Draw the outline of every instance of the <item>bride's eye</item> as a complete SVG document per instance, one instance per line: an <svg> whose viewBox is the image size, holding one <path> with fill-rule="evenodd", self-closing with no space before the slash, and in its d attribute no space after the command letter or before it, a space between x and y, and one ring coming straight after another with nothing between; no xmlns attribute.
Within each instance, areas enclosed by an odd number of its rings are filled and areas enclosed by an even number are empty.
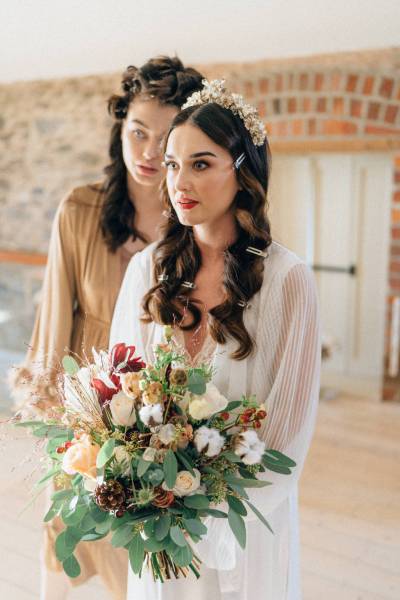
<svg viewBox="0 0 400 600"><path fill-rule="evenodd" d="M200 171L205 170L209 165L208 163L202 160L198 160L193 163L193 166L195 170Z"/></svg>
<svg viewBox="0 0 400 600"><path fill-rule="evenodd" d="M173 161L165 161L161 164L163 164L163 166L169 170L175 170L177 167L177 163Z"/></svg>

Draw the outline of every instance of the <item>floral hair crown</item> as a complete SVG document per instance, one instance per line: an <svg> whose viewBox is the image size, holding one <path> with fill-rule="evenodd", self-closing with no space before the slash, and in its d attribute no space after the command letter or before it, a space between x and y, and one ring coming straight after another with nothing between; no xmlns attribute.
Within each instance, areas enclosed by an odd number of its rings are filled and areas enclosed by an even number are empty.
<svg viewBox="0 0 400 600"><path fill-rule="evenodd" d="M202 90L194 92L187 100L182 109L194 106L198 106L209 103L215 103L225 108L230 110L242 120L244 125L251 135L253 143L257 146L261 146L265 142L266 136L264 124L260 118L255 107L245 103L241 95L227 91L225 84L225 80L215 80L209 81L205 79L202 82L204 86Z"/></svg>

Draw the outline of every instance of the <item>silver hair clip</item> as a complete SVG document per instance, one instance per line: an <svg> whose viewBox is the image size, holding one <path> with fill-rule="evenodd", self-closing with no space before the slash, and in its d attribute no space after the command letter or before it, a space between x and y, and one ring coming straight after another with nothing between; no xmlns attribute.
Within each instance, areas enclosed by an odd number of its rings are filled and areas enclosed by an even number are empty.
<svg viewBox="0 0 400 600"><path fill-rule="evenodd" d="M158 281L161 282L168 281L168 275L166 274L162 274L158 276Z"/></svg>
<svg viewBox="0 0 400 600"><path fill-rule="evenodd" d="M266 258L268 255L268 253L261 250L257 248L250 246L246 248L246 251L255 255Z"/></svg>
<svg viewBox="0 0 400 600"><path fill-rule="evenodd" d="M238 170L245 159L245 153L243 153L235 160L234 164L234 168Z"/></svg>
<svg viewBox="0 0 400 600"><path fill-rule="evenodd" d="M239 307L246 309L250 308L251 306L250 304L245 301L240 301L237 303Z"/></svg>
<svg viewBox="0 0 400 600"><path fill-rule="evenodd" d="M186 288L190 289L194 289L196 287L195 284L195 283L188 281L183 281L181 285Z"/></svg>

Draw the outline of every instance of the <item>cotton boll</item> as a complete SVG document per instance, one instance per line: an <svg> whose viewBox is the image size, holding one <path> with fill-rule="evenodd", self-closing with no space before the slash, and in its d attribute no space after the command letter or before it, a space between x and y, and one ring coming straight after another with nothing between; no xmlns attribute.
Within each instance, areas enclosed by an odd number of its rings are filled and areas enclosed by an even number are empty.
<svg viewBox="0 0 400 600"><path fill-rule="evenodd" d="M163 408L161 404L156 404L152 405L147 405L142 407L139 412L140 418L145 425L149 427L153 427L162 423L163 417Z"/></svg>
<svg viewBox="0 0 400 600"><path fill-rule="evenodd" d="M197 431L195 435L194 442L198 451L201 452L205 450L205 455L209 457L215 456L219 454L225 442L225 438L220 434L218 430L204 426L201 426Z"/></svg>

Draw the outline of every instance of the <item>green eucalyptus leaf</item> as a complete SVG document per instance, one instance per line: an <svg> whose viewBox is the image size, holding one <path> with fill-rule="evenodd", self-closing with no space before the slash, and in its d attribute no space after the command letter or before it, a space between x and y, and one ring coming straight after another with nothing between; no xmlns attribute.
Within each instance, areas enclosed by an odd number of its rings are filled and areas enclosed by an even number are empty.
<svg viewBox="0 0 400 600"><path fill-rule="evenodd" d="M68 355L67 355L63 357L62 362L63 367L65 371L68 375L73 376L79 371L79 366L77 362L72 356Z"/></svg>
<svg viewBox="0 0 400 600"><path fill-rule="evenodd" d="M186 546L181 548L174 554L173 559L175 563L175 564L181 567L187 566L191 563L193 558L193 554L191 549L187 544Z"/></svg>
<svg viewBox="0 0 400 600"><path fill-rule="evenodd" d="M195 494L193 495L184 497L184 503L186 507L191 508L198 509L203 510L201 509L206 509L209 507L210 503L209 499L205 495L201 494Z"/></svg>
<svg viewBox="0 0 400 600"><path fill-rule="evenodd" d="M235 497L231 495L227 495L227 501L230 508L242 516L246 516L247 515L247 511L242 501Z"/></svg>
<svg viewBox="0 0 400 600"><path fill-rule="evenodd" d="M55 543L55 551L57 559L62 562L72 554L74 550L75 546L67 545L66 540L66 529L57 536Z"/></svg>
<svg viewBox="0 0 400 600"><path fill-rule="evenodd" d="M185 537L181 528L177 525L170 527L170 536L174 543L179 546L183 547L187 545L187 543Z"/></svg>
<svg viewBox="0 0 400 600"><path fill-rule="evenodd" d="M292 460L292 459L280 452L276 450L271 449L267 449L264 454L263 456L267 459L274 462L274 461L278 463L283 466L290 467L292 468L296 466L296 462Z"/></svg>
<svg viewBox="0 0 400 600"><path fill-rule="evenodd" d="M178 459L192 475L195 475L193 468L193 466L185 452L181 450L177 450L176 453Z"/></svg>
<svg viewBox="0 0 400 600"><path fill-rule="evenodd" d="M241 487L245 487L260 488L265 487L272 484L269 482L255 479L243 478L236 477L228 473L223 476L225 480L228 484L232 484Z"/></svg>
<svg viewBox="0 0 400 600"><path fill-rule="evenodd" d="M203 535L207 533L207 528L200 520L196 519L187 519L183 518L183 523L187 531L191 534L197 535L199 536Z"/></svg>
<svg viewBox="0 0 400 600"><path fill-rule="evenodd" d="M234 534L240 546L244 549L246 545L246 530L245 523L241 515L240 515L230 508L228 512L228 521L232 531Z"/></svg>
<svg viewBox="0 0 400 600"><path fill-rule="evenodd" d="M242 462L242 459L231 450L226 450L219 455L224 457L231 462L235 463L239 463Z"/></svg>
<svg viewBox="0 0 400 600"><path fill-rule="evenodd" d="M126 524L116 530L112 537L111 542L112 547L123 547L131 541L135 534L134 530L131 524Z"/></svg>
<svg viewBox="0 0 400 600"><path fill-rule="evenodd" d="M77 560L73 554L72 555L68 557L62 562L65 573L71 578L75 578L79 576L81 572L81 569L79 564Z"/></svg>
<svg viewBox="0 0 400 600"><path fill-rule="evenodd" d="M147 461L140 457L138 461L137 471L137 475L139 478L143 477L143 476L152 464L152 461Z"/></svg>
<svg viewBox="0 0 400 600"><path fill-rule="evenodd" d="M242 401L232 401L230 402L229 402L225 409L222 409L224 410L219 412L229 412L241 406L242 405Z"/></svg>
<svg viewBox="0 0 400 600"><path fill-rule="evenodd" d="M130 564L132 569L135 574L139 574L142 568L145 554L145 549L144 542L140 534L136 533L130 542L128 548L129 558Z"/></svg>
<svg viewBox="0 0 400 600"><path fill-rule="evenodd" d="M106 441L101 448L99 452L97 457L96 464L97 468L100 469L105 466L108 461L110 460L113 455L116 440L112 438Z"/></svg>
<svg viewBox="0 0 400 600"><path fill-rule="evenodd" d="M166 484L168 488L172 489L174 487L177 475L178 466L176 457L173 451L169 449L166 454L164 459L163 466Z"/></svg>
<svg viewBox="0 0 400 600"><path fill-rule="evenodd" d="M169 513L161 515L155 522L154 531L156 541L160 541L165 538L168 534L171 524L171 517Z"/></svg>
<svg viewBox="0 0 400 600"><path fill-rule="evenodd" d="M204 374L202 370L198 369L194 369L189 375L188 388L190 392L196 395L203 395L206 390L206 379Z"/></svg>
<svg viewBox="0 0 400 600"><path fill-rule="evenodd" d="M145 549L149 552L153 552L153 553L161 551L165 549L168 543L168 537L167 537L162 540L159 541L154 538L148 538L148 539L144 541L145 547Z"/></svg>
<svg viewBox="0 0 400 600"><path fill-rule="evenodd" d="M274 533L274 532L268 522L262 514L252 503L247 500L246 501L247 505L249 506L254 513L261 521L270 531L273 535Z"/></svg>

